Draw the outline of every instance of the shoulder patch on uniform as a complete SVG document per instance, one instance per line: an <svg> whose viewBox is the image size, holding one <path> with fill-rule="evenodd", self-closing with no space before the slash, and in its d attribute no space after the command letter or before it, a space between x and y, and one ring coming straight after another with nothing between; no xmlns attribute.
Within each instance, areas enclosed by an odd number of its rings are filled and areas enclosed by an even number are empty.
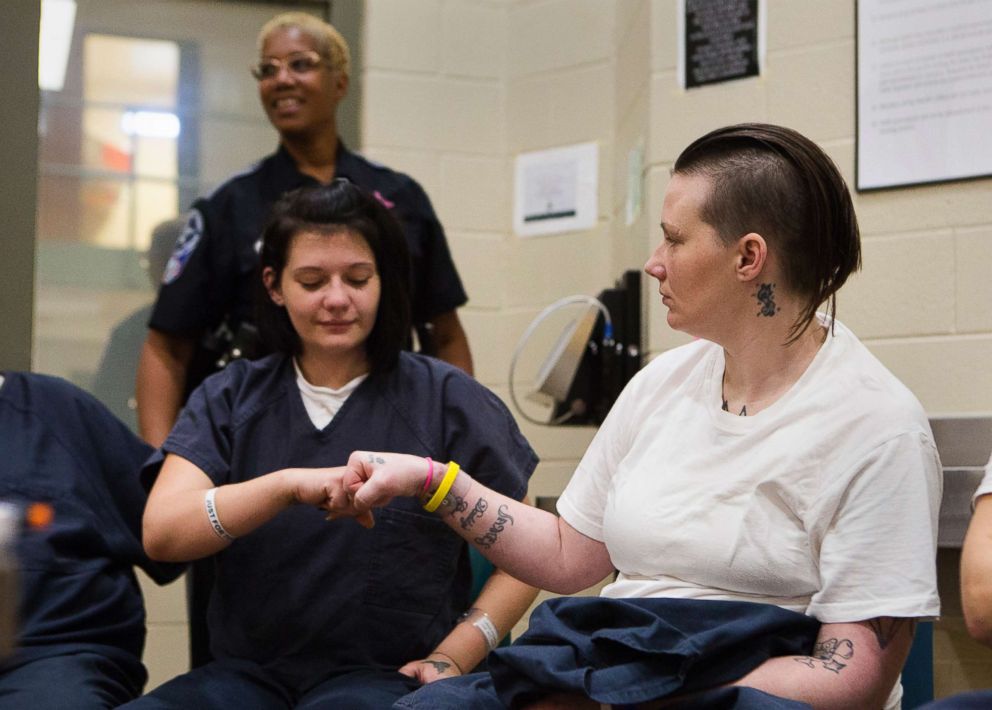
<svg viewBox="0 0 992 710"><path fill-rule="evenodd" d="M185 265L201 239L204 229L203 215L197 209L193 209L186 215L186 223L182 232L178 238L172 254L169 259L163 272L162 283L167 285L175 281L181 274Z"/></svg>

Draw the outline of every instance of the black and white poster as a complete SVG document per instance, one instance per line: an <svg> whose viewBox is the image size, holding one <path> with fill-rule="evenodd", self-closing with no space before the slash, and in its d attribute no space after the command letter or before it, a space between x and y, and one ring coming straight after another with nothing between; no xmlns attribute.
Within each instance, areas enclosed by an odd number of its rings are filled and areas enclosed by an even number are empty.
<svg viewBox="0 0 992 710"><path fill-rule="evenodd" d="M762 3L757 0L679 0L680 43L679 74L683 88L691 88L760 75L764 52L764 28Z"/></svg>

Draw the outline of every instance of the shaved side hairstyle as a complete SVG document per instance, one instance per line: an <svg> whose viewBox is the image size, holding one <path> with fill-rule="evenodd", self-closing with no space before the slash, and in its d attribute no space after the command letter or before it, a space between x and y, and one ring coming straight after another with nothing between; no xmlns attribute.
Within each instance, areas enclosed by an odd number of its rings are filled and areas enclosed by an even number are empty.
<svg viewBox="0 0 992 710"><path fill-rule="evenodd" d="M747 123L717 129L696 140L683 151L674 164L673 173L708 178L713 188L702 210L702 218L715 229L726 245L751 231L762 235L782 265L787 288L804 298L804 306L791 328L789 343L795 340L807 329L824 302L832 322L836 312L836 292L861 265L860 233L849 190L834 163L815 143L792 129L769 124Z"/></svg>

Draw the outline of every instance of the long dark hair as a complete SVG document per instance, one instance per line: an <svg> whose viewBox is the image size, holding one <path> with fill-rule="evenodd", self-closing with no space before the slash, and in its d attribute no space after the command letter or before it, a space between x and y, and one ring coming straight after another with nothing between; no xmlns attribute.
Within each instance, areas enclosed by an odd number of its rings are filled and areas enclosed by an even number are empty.
<svg viewBox="0 0 992 710"><path fill-rule="evenodd" d="M836 292L861 265L860 234L849 190L834 163L815 143L792 129L767 124L747 123L717 129L692 142L675 161L673 174L701 175L711 181L712 191L702 211L702 218L716 229L727 244L750 231L763 235L781 260L787 285L804 299L803 307L790 332L790 343L805 331L825 301L832 321L836 311Z"/></svg>
<svg viewBox="0 0 992 710"><path fill-rule="evenodd" d="M364 239L373 253L381 284L381 292L375 323L365 345L372 373L393 368L409 335L410 325L409 285L410 275L410 256L400 224L378 199L345 179L337 179L325 186L302 188L286 194L274 206L263 232L258 270L255 281L256 322L263 342L273 351L294 355L300 355L302 344L284 308L273 303L264 285L262 274L267 267L273 270L276 282L281 280L293 238L304 232L327 234L343 231L356 233Z"/></svg>

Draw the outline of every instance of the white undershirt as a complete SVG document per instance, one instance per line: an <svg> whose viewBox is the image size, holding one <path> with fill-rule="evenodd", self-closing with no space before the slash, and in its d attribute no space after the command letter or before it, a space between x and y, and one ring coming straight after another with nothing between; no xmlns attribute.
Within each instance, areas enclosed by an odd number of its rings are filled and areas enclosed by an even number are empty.
<svg viewBox="0 0 992 710"><path fill-rule="evenodd" d="M312 385L305 378L298 364L294 358L293 362L297 377L296 381L306 410L315 428L322 431L333 418L347 399L367 377L368 373L363 374L353 379L341 387L337 389Z"/></svg>

